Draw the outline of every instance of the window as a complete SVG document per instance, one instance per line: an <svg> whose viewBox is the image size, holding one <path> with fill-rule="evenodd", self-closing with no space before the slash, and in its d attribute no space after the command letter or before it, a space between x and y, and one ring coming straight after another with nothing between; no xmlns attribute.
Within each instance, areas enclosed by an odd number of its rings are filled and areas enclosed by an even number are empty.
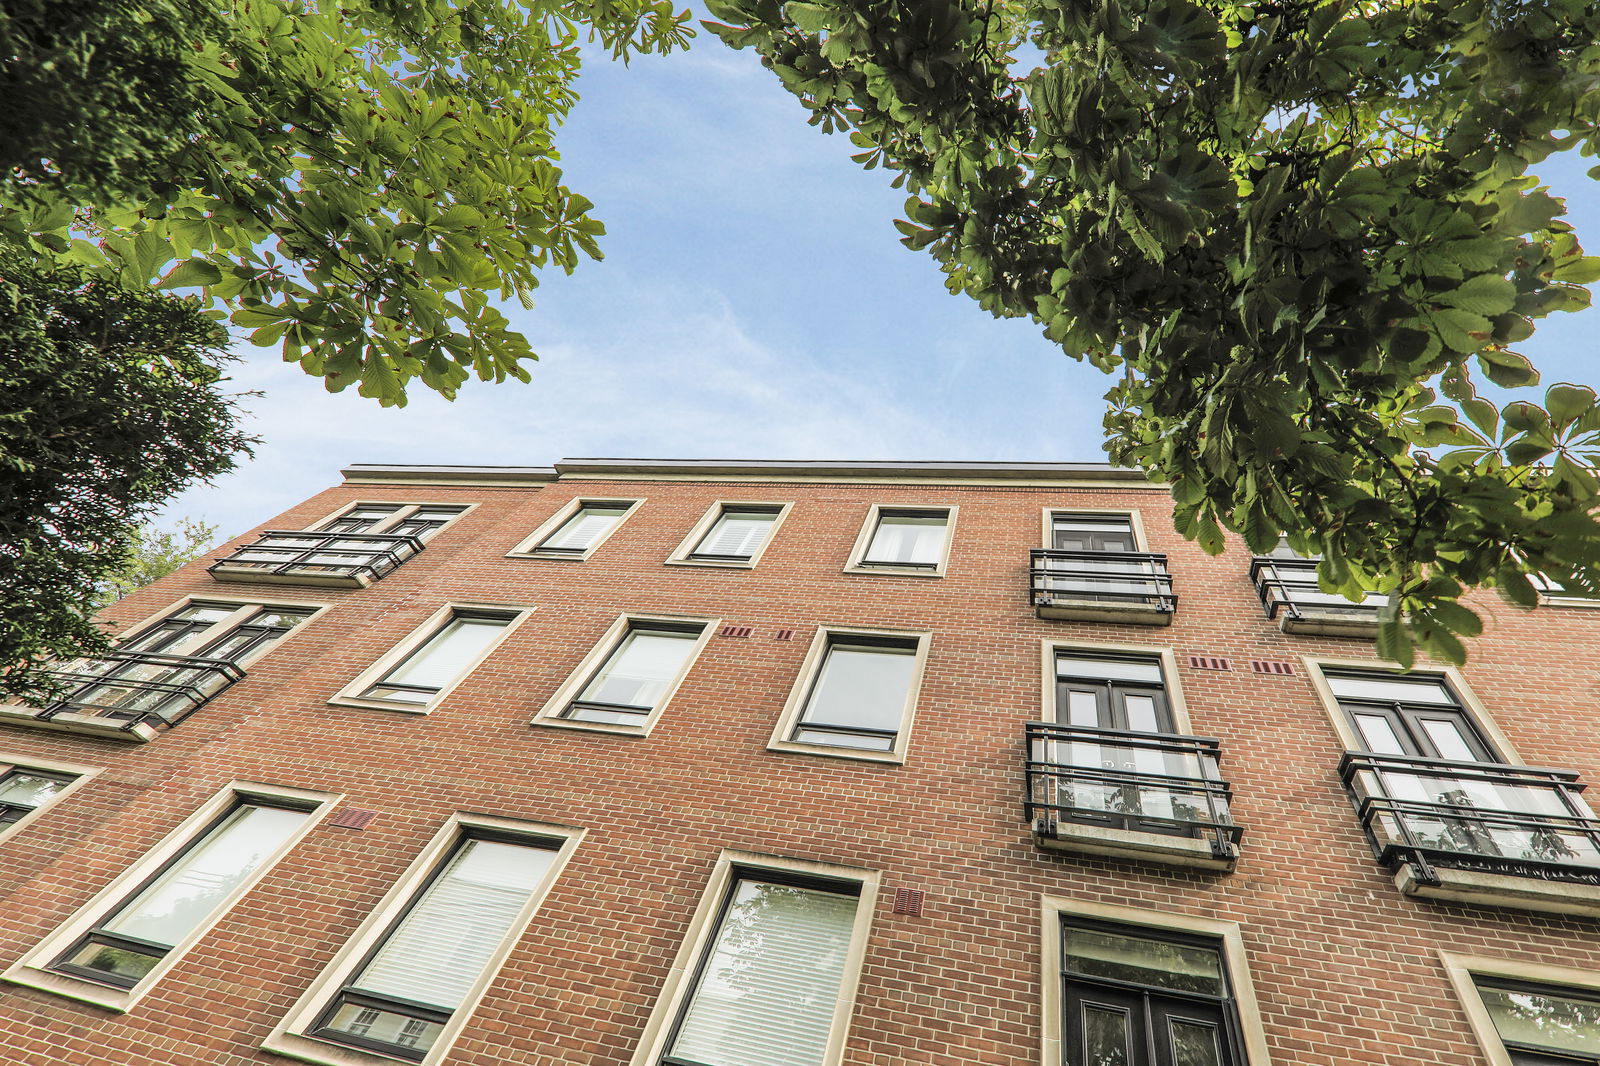
<svg viewBox="0 0 1600 1066"><path fill-rule="evenodd" d="M1547 986L1498 978L1478 977L1475 982L1477 991L1513 1066L1600 1066L1600 992Z"/></svg>
<svg viewBox="0 0 1600 1066"><path fill-rule="evenodd" d="M789 508L787 504L751 503L722 501L713 506L668 561L679 564L748 567L757 563Z"/></svg>
<svg viewBox="0 0 1600 1066"><path fill-rule="evenodd" d="M1110 553L1128 553L1138 551L1131 515L1076 514L1056 512L1050 516L1051 547L1056 550Z"/></svg>
<svg viewBox="0 0 1600 1066"><path fill-rule="evenodd" d="M1046 548L1033 550L1030 557L1031 595L1040 618L1098 620L1150 625L1169 625L1176 601L1165 555L1141 552L1135 515L1046 511Z"/></svg>
<svg viewBox="0 0 1600 1066"><path fill-rule="evenodd" d="M337 797L282 787L237 783L221 791L4 975L9 981L126 1011L311 829Z"/></svg>
<svg viewBox="0 0 1600 1066"><path fill-rule="evenodd" d="M534 724L601 725L610 731L647 732L704 645L713 622L624 615L610 630L573 676L539 714Z"/></svg>
<svg viewBox="0 0 1600 1066"><path fill-rule="evenodd" d="M630 499L577 499L565 506L511 552L510 556L527 556L558 559L582 560L588 558L643 501Z"/></svg>
<svg viewBox="0 0 1600 1066"><path fill-rule="evenodd" d="M56 773L0 763L0 827L15 824L28 815L52 802L76 780L76 774Z"/></svg>
<svg viewBox="0 0 1600 1066"><path fill-rule="evenodd" d="M497 647L515 625L527 615L527 610L459 605L449 605L434 614L425 624L338 694L331 703L426 712L438 703Z"/></svg>
<svg viewBox="0 0 1600 1066"><path fill-rule="evenodd" d="M1499 762L1503 761L1441 675L1405 675L1381 671L1349 671L1326 669L1323 674L1340 707L1368 752L1467 762Z"/></svg>
<svg viewBox="0 0 1600 1066"><path fill-rule="evenodd" d="M870 631L820 630L802 673L802 682L793 693L770 746L779 750L802 750L836 754L845 753L899 761L904 755L906 737L928 643L924 636Z"/></svg>
<svg viewBox="0 0 1600 1066"><path fill-rule="evenodd" d="M876 873L799 861L726 853L720 857L631 1066L838 1066L843 1057L845 1039L878 882Z"/></svg>
<svg viewBox="0 0 1600 1066"><path fill-rule="evenodd" d="M1243 1066L1245 1060L1223 947L1217 938L1070 918L1061 921L1060 938L1063 1066Z"/></svg>
<svg viewBox="0 0 1600 1066"><path fill-rule="evenodd" d="M955 512L954 508L893 507L874 506L852 552L846 571L865 572L889 572L941 576L947 564L951 529Z"/></svg>
<svg viewBox="0 0 1600 1066"><path fill-rule="evenodd" d="M542 900L581 839L582 831L485 816L454 814L262 1045L269 1050L312 1063L349 1064L354 1050L404 1061L441 1062L488 991L507 955L524 934Z"/></svg>
<svg viewBox="0 0 1600 1066"><path fill-rule="evenodd" d="M314 528L312 532L329 532L359 534L372 534L379 533L396 536L415 536L424 541L469 509L466 505L396 504L355 504L346 511Z"/></svg>
<svg viewBox="0 0 1600 1066"><path fill-rule="evenodd" d="M557 852L548 842L468 832L365 959L311 1027L308 1035L405 1058L420 1059L434 1046L453 1012L460 1008L555 862Z"/></svg>
<svg viewBox="0 0 1600 1066"><path fill-rule="evenodd" d="M361 588L381 579L422 550L424 542L468 510L468 505L355 504L341 513L306 530L264 530L257 539L216 561L208 570L219 581L252 583L275 582Z"/></svg>

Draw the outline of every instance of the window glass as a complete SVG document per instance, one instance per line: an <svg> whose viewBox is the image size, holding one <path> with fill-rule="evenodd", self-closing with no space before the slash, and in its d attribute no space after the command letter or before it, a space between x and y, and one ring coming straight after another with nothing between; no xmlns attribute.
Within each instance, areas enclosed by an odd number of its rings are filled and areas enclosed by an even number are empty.
<svg viewBox="0 0 1600 1066"><path fill-rule="evenodd" d="M1077 677L1108 681L1132 681L1158 685L1164 682L1159 660L1148 658L1120 658L1108 657L1100 658L1071 653L1057 653L1057 676L1062 678Z"/></svg>
<svg viewBox="0 0 1600 1066"><path fill-rule="evenodd" d="M426 703L442 689L460 677L510 622L508 617L458 615L362 695L367 697L421 704Z"/></svg>
<svg viewBox="0 0 1600 1066"><path fill-rule="evenodd" d="M1103 516L1064 514L1059 513L1052 516L1053 548L1060 550L1110 552L1133 552L1137 550L1133 533L1131 516Z"/></svg>
<svg viewBox="0 0 1600 1066"><path fill-rule="evenodd" d="M870 544L864 558L864 563L927 567L936 567L942 559L947 534L948 512L927 512L882 510Z"/></svg>
<svg viewBox="0 0 1600 1066"><path fill-rule="evenodd" d="M774 509L724 508L715 523L691 554L697 557L732 558L750 558L760 549L778 515Z"/></svg>
<svg viewBox="0 0 1600 1066"><path fill-rule="evenodd" d="M1517 990L1480 985L1478 990L1503 1042L1546 1050L1579 1053L1590 1056L1600 1055L1600 998L1563 989Z"/></svg>
<svg viewBox="0 0 1600 1066"><path fill-rule="evenodd" d="M0 768L0 826L17 821L31 811L45 804L73 781L69 775L41 773L17 768L7 770Z"/></svg>
<svg viewBox="0 0 1600 1066"><path fill-rule="evenodd" d="M581 507L553 533L537 545L537 551L583 552L616 526L627 513L632 504L626 503L609 504L586 504Z"/></svg>
<svg viewBox="0 0 1600 1066"><path fill-rule="evenodd" d="M857 643L845 637L830 642L792 739L799 742L834 745L886 751L893 750L905 711L905 704L916 669L916 641L889 644Z"/></svg>
<svg viewBox="0 0 1600 1066"><path fill-rule="evenodd" d="M1456 701L1440 679L1427 677L1407 678L1399 676L1390 677L1358 676L1327 672L1325 676L1331 689L1336 696L1343 698L1376 700L1382 702L1400 702L1423 703L1454 706Z"/></svg>
<svg viewBox="0 0 1600 1066"><path fill-rule="evenodd" d="M1227 987L1218 950L1214 948L1097 929L1069 926L1065 927L1065 969L1072 973L1183 992L1221 996L1226 995Z"/></svg>
<svg viewBox="0 0 1600 1066"><path fill-rule="evenodd" d="M362 533L371 531L381 524L389 520L401 509L401 505L357 505L346 513L324 524L318 531L327 532Z"/></svg>
<svg viewBox="0 0 1600 1066"><path fill-rule="evenodd" d="M388 535L427 537L458 516L465 509L462 507L420 507L383 532Z"/></svg>
<svg viewBox="0 0 1600 1066"><path fill-rule="evenodd" d="M668 1051L668 1059L703 1066L822 1066L842 983L858 901L854 896L815 889L740 879L734 887Z"/></svg>
<svg viewBox="0 0 1600 1066"><path fill-rule="evenodd" d="M694 650L701 629L656 628L642 625L631 629L578 696L566 717L594 721L630 723L652 710L678 675L688 657Z"/></svg>

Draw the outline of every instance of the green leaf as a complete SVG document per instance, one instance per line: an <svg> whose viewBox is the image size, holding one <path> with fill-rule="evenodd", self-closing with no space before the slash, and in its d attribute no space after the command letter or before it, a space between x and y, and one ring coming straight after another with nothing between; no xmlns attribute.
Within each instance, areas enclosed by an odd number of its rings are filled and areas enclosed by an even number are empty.
<svg viewBox="0 0 1600 1066"><path fill-rule="evenodd" d="M213 264L201 259L189 259L181 262L164 276L157 287L165 289L191 288L212 285L222 280L222 272Z"/></svg>

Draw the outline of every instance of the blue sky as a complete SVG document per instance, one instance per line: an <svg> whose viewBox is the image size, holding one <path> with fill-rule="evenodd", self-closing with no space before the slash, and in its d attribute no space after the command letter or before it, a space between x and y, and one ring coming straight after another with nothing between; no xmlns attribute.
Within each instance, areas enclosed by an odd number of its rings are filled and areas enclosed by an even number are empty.
<svg viewBox="0 0 1600 1066"><path fill-rule="evenodd" d="M407 408L386 410L350 391L336 396L270 351L242 346L236 387L263 393L245 402L261 444L236 473L183 494L164 514L202 518L233 536L339 480L338 469L349 462L545 464L562 457L1009 460L1101 460L1103 375L1068 359L1027 321L996 321L968 298L949 295L932 258L902 248L892 224L905 202L884 171L863 171L848 159L853 146L805 124L805 112L749 52L733 52L703 33L687 54L635 60L631 67L593 60L579 81L581 100L559 138L568 185L592 199L608 228L602 262L585 262L572 277L547 273L533 310L505 309L541 355L530 384L470 382L451 404L415 385ZM1552 381L1596 382L1589 360L1600 312L1592 310L1550 321L1522 348ZM1600 199L1577 159L1540 167L1540 176L1569 198L1570 216L1594 253L1600 246Z"/></svg>

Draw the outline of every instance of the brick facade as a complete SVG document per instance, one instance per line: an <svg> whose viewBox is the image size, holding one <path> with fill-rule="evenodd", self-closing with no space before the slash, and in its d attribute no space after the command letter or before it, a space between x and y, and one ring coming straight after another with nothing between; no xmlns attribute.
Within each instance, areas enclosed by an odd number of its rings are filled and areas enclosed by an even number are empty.
<svg viewBox="0 0 1600 1066"><path fill-rule="evenodd" d="M319 824L127 1014L24 987L0 984L0 1064L215 1066L287 1062L259 1046L450 814L468 812L583 828L587 833L446 1059L460 1066L628 1066L717 856L730 849L874 870L883 875L843 1061L850 1066L1014 1066L1041 1058L1040 905L1042 894L1239 922L1275 1066L1481 1066L1486 1060L1437 955L1440 950L1600 971L1600 926L1590 918L1404 898L1373 858L1335 771L1343 749L1303 657L1377 660L1370 641L1285 635L1262 614L1242 544L1211 558L1173 532L1166 493L1133 480L921 470L914 475L610 472L573 463L555 477L508 474L385 483L382 471L361 473L266 523L269 529L302 529L357 500L476 504L391 575L363 590L217 583L205 566L255 536L249 534L107 610L121 630L192 596L332 605L182 724L141 745L0 724L0 763L48 759L102 769L92 782L0 842L0 969L14 963L230 780L341 794L340 806L378 812L366 829ZM1023 723L1042 719L1041 640L1170 647L1194 732L1219 739L1244 841L1235 872L1220 874L1041 850L1023 817ZM1525 764L1561 767L1600 781L1600 611L1557 607L1519 610L1489 594L1475 601L1487 624L1463 675ZM817 626L884 628L932 634L906 759L892 766L766 748ZM1180 602L1170 628L1038 619L1028 601L1026 565L1046 508L1139 511L1150 551L1167 553ZM622 612L703 616L750 629L748 637L713 635L648 738L531 727L529 722ZM427 716L328 705L331 697L448 601L533 607L526 621ZM870 505L960 506L945 577L843 572ZM663 566L684 536L719 498L794 504L758 566L748 570ZM645 503L585 562L505 557L573 498L639 498ZM925 892L921 915L892 913L897 889ZM1253 673L1251 660L1293 663L1292 675ZM1223 657L1230 669L1196 668L1188 656Z"/></svg>

